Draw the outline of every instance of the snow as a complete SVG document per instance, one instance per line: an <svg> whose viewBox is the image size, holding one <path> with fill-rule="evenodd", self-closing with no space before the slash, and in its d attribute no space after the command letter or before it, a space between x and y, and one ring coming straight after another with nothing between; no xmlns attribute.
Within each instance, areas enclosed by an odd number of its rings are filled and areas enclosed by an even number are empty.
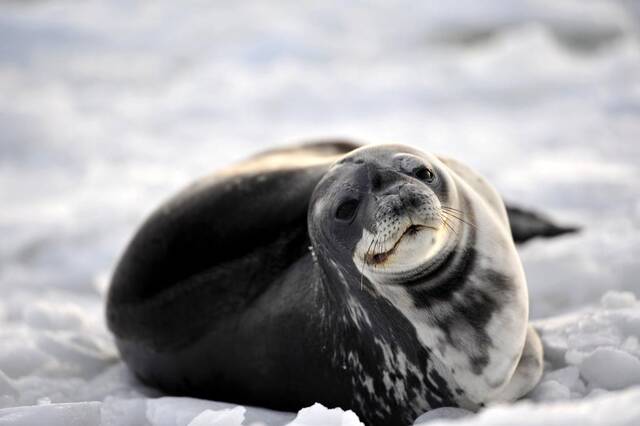
<svg viewBox="0 0 640 426"><path fill-rule="evenodd" d="M246 410L242 407L238 406L238 407L216 411L210 410L206 410L196 416L187 426L242 426L244 419L244 413Z"/></svg>
<svg viewBox="0 0 640 426"><path fill-rule="evenodd" d="M101 418L100 413L100 402L91 402L70 403L52 404L45 404L33 406L19 407L3 409L0 415L0 425L8 424L30 426L38 424L46 424L52 426L81 426L95 424L99 424Z"/></svg>
<svg viewBox="0 0 640 426"><path fill-rule="evenodd" d="M292 414L212 401L167 397L139 384L122 365L104 323L103 296L115 261L138 224L160 201L196 177L262 149L303 139L332 136L411 144L458 158L486 175L508 200L539 209L564 223L582 225L582 233L549 241L533 241L520 249L529 284L531 315L545 345L545 373L539 386L521 403L488 407L480 413L459 418L455 411L439 410L421 418L419 424L640 424L640 168L640 3L633 0L605 1L500 0L452 2L375 2L365 5L355 1L205 2L199 0L138 2L120 0L87 2L63 1L4 1L0 6L0 317L0 424L178 425L205 424L359 424L353 413L316 406Z"/></svg>
<svg viewBox="0 0 640 426"><path fill-rule="evenodd" d="M591 386L608 390L616 390L623 389L627 387L640 384L640 360L636 357L626 352L612 348L600 347L584 358L580 364L580 374ZM635 342L637 346L637 339Z"/></svg>
<svg viewBox="0 0 640 426"><path fill-rule="evenodd" d="M429 411L423 414L416 419L414 423L416 425L431 423L437 420L453 419L457 419L465 417L474 413L465 409L454 407L441 407Z"/></svg>
<svg viewBox="0 0 640 426"><path fill-rule="evenodd" d="M286 425L289 426L364 426L362 422L360 422L356 414L349 410L346 411L339 408L335 408L329 409L321 404L315 403L314 405L300 410L295 419Z"/></svg>
<svg viewBox="0 0 640 426"><path fill-rule="evenodd" d="M502 405L489 408L475 416L453 421L441 420L416 425L442 426L446 425L465 426L508 426L512 425L531 426L537 425L554 426L579 425L592 426L599 425L622 426L632 426L637 425L640 418L640 388L634 388L620 394L606 394L573 402L557 401L545 404L536 404L527 401L511 406Z"/></svg>

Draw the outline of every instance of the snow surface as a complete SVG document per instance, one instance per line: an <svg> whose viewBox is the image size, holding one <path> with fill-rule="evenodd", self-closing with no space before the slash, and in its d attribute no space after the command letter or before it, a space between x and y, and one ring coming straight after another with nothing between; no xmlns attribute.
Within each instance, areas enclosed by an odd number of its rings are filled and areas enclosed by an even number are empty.
<svg viewBox="0 0 640 426"><path fill-rule="evenodd" d="M315 405L295 415L195 399L166 397L137 383L119 360L103 319L103 296L113 264L139 222L164 198L200 175L261 149L306 138L345 136L374 141L407 143L456 157L484 173L508 200L541 210L566 223L584 226L583 233L550 241L534 241L520 250L529 281L532 319L544 338L546 371L541 383L522 403L489 407L475 416L446 408L418 420L462 424L640 424L640 206L640 3L636 1L525 1L503 0L440 2L281 1L277 2L123 1L57 1L3 1L0 5L0 201L0 424L103 425L284 425L358 425L356 415Z"/></svg>

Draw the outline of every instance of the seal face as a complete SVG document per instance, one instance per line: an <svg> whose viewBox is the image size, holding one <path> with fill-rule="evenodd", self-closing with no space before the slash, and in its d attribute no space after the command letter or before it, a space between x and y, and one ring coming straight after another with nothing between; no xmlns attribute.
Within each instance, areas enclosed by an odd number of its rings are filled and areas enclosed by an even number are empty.
<svg viewBox="0 0 640 426"><path fill-rule="evenodd" d="M458 162L399 145L355 146L347 144L325 144L270 153L192 186L160 208L141 228L115 270L107 302L107 318L123 358L140 379L171 393L192 395L293 411L316 402L354 410L367 425L405 425L430 408L455 405L475 409L491 401L516 399L531 389L541 376L541 347L535 331L527 326L528 305L524 275L511 236L505 207L494 189L482 178Z"/></svg>
<svg viewBox="0 0 640 426"><path fill-rule="evenodd" d="M403 284L410 280L426 276L427 272L440 264L450 254L457 243L460 211L448 204L458 205L458 196L454 182L437 159L426 157L406 148L398 153L395 149L378 147L356 152L336 163L319 186L316 194L324 192L323 196L313 199L310 229L325 237L322 244L331 244L335 240L344 249L356 268L371 282ZM331 200L333 204L327 207L323 201L324 197Z"/></svg>

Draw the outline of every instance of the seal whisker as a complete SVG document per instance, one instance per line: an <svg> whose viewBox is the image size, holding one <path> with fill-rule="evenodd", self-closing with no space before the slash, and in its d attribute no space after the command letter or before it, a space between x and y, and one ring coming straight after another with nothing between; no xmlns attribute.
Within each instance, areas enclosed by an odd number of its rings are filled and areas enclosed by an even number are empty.
<svg viewBox="0 0 640 426"><path fill-rule="evenodd" d="M452 206L441 205L441 208L451 210L459 213L464 215L464 212L461 210L451 207Z"/></svg>
<svg viewBox="0 0 640 426"><path fill-rule="evenodd" d="M440 216L450 220L455 219L462 223L464 223L468 224L468 223L463 221L463 220L456 216L450 213L444 212L440 212ZM475 226L470 224L469 224L471 226Z"/></svg>
<svg viewBox="0 0 640 426"><path fill-rule="evenodd" d="M442 211L460 218L462 217L466 217L465 213L459 210L447 207L448 206L441 206L441 209Z"/></svg>
<svg viewBox="0 0 640 426"><path fill-rule="evenodd" d="M468 219L464 212L447 206L442 206L442 213L448 216L456 219L468 225L478 229L477 225L470 219Z"/></svg>
<svg viewBox="0 0 640 426"><path fill-rule="evenodd" d="M450 221L455 220L459 221L458 222L466 224L472 227L477 230L478 229L476 225L463 220L462 219L458 217L453 215L453 214L442 211L440 215L446 219L447 220L445 220L450 229L457 235L459 235L457 231L455 229Z"/></svg>
<svg viewBox="0 0 640 426"><path fill-rule="evenodd" d="M459 220L459 221L475 228L478 229L477 225L460 217L452 212L451 211L443 210L441 213L449 217Z"/></svg>
<svg viewBox="0 0 640 426"><path fill-rule="evenodd" d="M468 225L472 227L476 230L479 230L478 226L475 224L469 221L467 221L457 216L450 212L444 211L444 210L440 212L445 216L450 219L454 219L460 222ZM502 244L499 240L492 236L486 236L487 239L498 245Z"/></svg>
<svg viewBox="0 0 640 426"><path fill-rule="evenodd" d="M360 290L364 289L363 288L364 273L364 269L367 263L367 260L370 255L370 251L376 240L377 236L377 234L376 234L369 245L369 246L365 253L363 257L363 264L360 273Z"/></svg>
<svg viewBox="0 0 640 426"><path fill-rule="evenodd" d="M446 219L443 215L439 213L439 216L444 226L452 232L457 236L458 236L458 233Z"/></svg>

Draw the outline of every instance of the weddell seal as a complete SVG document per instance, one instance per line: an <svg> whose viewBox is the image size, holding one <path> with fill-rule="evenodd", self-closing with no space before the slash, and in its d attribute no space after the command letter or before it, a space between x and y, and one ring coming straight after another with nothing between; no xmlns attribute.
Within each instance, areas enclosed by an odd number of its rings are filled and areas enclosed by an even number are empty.
<svg viewBox="0 0 640 426"><path fill-rule="evenodd" d="M267 152L194 183L156 210L139 229L115 269L107 299L107 319L123 360L141 381L171 394L194 396L292 411L316 403L353 410L368 425L409 425L421 413L440 406L457 406L475 410L490 402L515 400L534 388L542 373L542 350L539 338L528 322L528 300L525 276L511 234L507 212L499 195L487 181L460 162L400 145L359 146L345 141L289 147Z"/></svg>

